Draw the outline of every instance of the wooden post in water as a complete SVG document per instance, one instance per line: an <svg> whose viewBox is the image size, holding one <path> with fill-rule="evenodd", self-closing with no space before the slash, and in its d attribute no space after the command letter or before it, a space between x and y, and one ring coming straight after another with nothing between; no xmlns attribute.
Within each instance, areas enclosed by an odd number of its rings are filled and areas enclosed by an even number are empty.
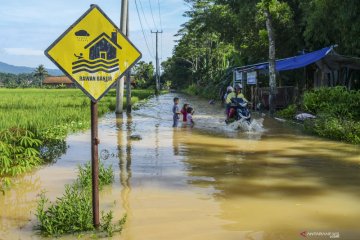
<svg viewBox="0 0 360 240"><path fill-rule="evenodd" d="M100 224L99 219L99 170L98 149L98 145L100 142L98 138L98 103L96 102L91 101L91 148L92 170L92 198L93 220L93 224L96 229L98 228Z"/></svg>

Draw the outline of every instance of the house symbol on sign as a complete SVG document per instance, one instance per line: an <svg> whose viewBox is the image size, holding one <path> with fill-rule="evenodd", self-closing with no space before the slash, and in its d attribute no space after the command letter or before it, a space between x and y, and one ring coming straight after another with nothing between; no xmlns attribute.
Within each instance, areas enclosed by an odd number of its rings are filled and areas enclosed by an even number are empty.
<svg viewBox="0 0 360 240"><path fill-rule="evenodd" d="M86 44L85 49L89 49L89 59L92 60L101 59L105 60L109 60L116 59L117 55L117 49L122 49L122 48L117 42L117 35L116 31L111 33L111 38L105 33L101 34L87 45Z"/></svg>

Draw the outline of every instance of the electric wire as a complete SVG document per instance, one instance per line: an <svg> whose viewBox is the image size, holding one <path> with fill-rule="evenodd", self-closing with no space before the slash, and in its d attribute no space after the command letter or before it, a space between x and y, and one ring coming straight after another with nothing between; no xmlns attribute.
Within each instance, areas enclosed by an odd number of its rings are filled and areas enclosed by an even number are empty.
<svg viewBox="0 0 360 240"><path fill-rule="evenodd" d="M141 0L139 0L141 12L142 12L144 20L147 26L151 33L152 29L152 27L151 29L149 22L147 20ZM153 41L155 41L152 35L153 34L150 34L151 46L154 46L155 44L155 42ZM148 31L145 32L148 33Z"/></svg>
<svg viewBox="0 0 360 240"><path fill-rule="evenodd" d="M146 36L144 30L142 22L139 11L138 6L137 0L135 0L135 4L137 12L137 13L139 20L143 35L146 45L148 51L150 56L153 58L154 58L154 57L151 51L150 50Z"/></svg>
<svg viewBox="0 0 360 240"><path fill-rule="evenodd" d="M163 29L162 24L161 13L160 0L156 1L158 2L158 10L159 14L160 28L162 32Z"/></svg>
<svg viewBox="0 0 360 240"><path fill-rule="evenodd" d="M154 25L154 27L157 31L158 29L155 23L154 16L152 8L152 5L150 0L148 0L150 8L150 10L152 18Z"/></svg>

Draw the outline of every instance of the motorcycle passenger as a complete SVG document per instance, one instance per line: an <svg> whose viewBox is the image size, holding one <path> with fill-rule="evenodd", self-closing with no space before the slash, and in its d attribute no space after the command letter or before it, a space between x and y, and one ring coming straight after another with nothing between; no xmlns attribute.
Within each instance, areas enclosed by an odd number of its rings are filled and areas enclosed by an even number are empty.
<svg viewBox="0 0 360 240"><path fill-rule="evenodd" d="M242 101L248 102L246 98L244 96L242 92L241 94L242 88L242 84L236 84L235 87L235 91L228 94L226 100L227 108L229 108L228 114L227 117L226 122L231 118L234 116L236 109L231 105L233 100L238 98L242 98L244 100Z"/></svg>
<svg viewBox="0 0 360 240"><path fill-rule="evenodd" d="M226 92L223 98L223 103L226 103L227 96L234 91L233 87L232 86L228 86L226 90ZM225 104L226 109L225 112L226 116L230 115L229 114L230 106L230 104Z"/></svg>
<svg viewBox="0 0 360 240"><path fill-rule="evenodd" d="M226 102L227 96L234 91L234 90L232 86L228 86L226 90L226 94L225 92L223 99L223 102Z"/></svg>

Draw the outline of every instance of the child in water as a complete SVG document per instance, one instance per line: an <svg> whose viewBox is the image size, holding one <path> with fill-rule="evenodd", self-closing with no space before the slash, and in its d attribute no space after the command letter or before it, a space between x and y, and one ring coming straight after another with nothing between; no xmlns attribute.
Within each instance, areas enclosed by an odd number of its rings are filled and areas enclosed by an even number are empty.
<svg viewBox="0 0 360 240"><path fill-rule="evenodd" d="M187 120L187 109L189 106L189 104L185 103L183 106L182 110L181 108L181 112L183 115L183 122L186 122Z"/></svg>
<svg viewBox="0 0 360 240"><path fill-rule="evenodd" d="M180 111L178 104L179 104L179 99L180 98L176 97L172 100L174 101L174 105L172 109L173 115L173 127L178 127L178 126Z"/></svg>
<svg viewBox="0 0 360 240"><path fill-rule="evenodd" d="M192 107L188 107L187 110L187 121L186 119L187 125L192 125L190 126L194 125L193 117L192 116L194 113L194 111Z"/></svg>

